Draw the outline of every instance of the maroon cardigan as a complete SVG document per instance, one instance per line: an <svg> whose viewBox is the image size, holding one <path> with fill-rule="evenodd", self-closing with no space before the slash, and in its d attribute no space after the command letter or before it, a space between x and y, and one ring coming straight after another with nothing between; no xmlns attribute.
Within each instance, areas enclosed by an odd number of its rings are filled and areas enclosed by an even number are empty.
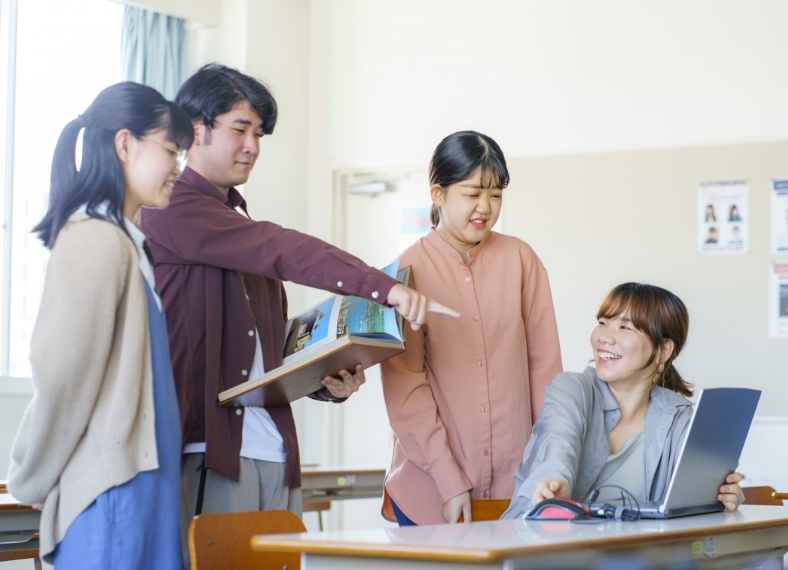
<svg viewBox="0 0 788 570"><path fill-rule="evenodd" d="M218 406L218 393L248 380L255 352L254 328L259 332L266 372L282 364L287 305L282 279L342 294L357 295L373 301L384 302L396 281L347 253L319 239L264 221L254 221L234 209L247 207L241 194L231 187L227 197L195 171L187 168L173 189L170 205L166 210L143 210L142 225L154 255L156 283L166 311L172 362L181 415L183 443L206 441L206 466L238 481L244 408ZM296 431L290 406L267 409L284 440L286 455L286 484L290 487L301 486L300 462ZM326 388L312 395L318 399L333 399Z"/></svg>

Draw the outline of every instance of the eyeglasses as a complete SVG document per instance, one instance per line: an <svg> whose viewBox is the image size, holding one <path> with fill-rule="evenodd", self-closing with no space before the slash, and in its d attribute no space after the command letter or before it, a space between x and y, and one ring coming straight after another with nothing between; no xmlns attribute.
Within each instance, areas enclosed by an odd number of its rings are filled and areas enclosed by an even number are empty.
<svg viewBox="0 0 788 570"><path fill-rule="evenodd" d="M159 142L148 137L144 137L144 140L149 140L147 141L153 142L167 151L171 158L175 158L175 163L176 167L180 173L183 173L187 165L188 159L187 154L187 150L183 149L178 151L172 149Z"/></svg>

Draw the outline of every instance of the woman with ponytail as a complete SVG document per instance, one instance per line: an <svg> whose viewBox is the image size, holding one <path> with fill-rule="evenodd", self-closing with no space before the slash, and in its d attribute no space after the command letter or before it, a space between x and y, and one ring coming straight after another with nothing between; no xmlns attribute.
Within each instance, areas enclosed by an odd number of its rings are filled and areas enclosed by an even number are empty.
<svg viewBox="0 0 788 570"><path fill-rule="evenodd" d="M602 485L624 487L638 501L663 501L692 415L691 386L681 376L673 364L687 341L689 319L686 307L676 295L660 287L636 283L625 283L614 288L603 302L597 314L598 323L591 336L595 367L589 367L582 373L559 373L546 389L544 406L515 475L515 491L510 507L501 518L517 518L541 500L559 497L586 503L595 489ZM741 498L741 473L731 473L720 487L717 498L730 510L736 510ZM621 492L613 487L602 488L596 500L602 502L620 498Z"/></svg>
<svg viewBox="0 0 788 570"><path fill-rule="evenodd" d="M60 569L107 569L182 568L179 532L179 508L181 432L164 317L154 280L150 255L143 235L133 222L141 207L163 208L168 205L173 184L184 167L185 153L192 143L193 127L183 111L152 88L126 81L103 90L85 112L65 126L59 138L52 163L49 209L34 230L51 251L42 301L31 343L34 395L26 411L13 445L8 485L15 498L41 509L40 556ZM80 165L74 159L79 132L84 133Z"/></svg>
<svg viewBox="0 0 788 570"><path fill-rule="evenodd" d="M459 131L444 138L435 149L429 167L433 230L405 251L400 258L400 267L411 266L411 286L421 293L462 311L459 319L434 319L428 316L423 331L406 330L406 351L381 364L382 385L390 423L395 436L389 471L385 483L383 515L402 525L452 523L473 521L472 500L507 499L513 491L513 476L543 401L545 387L562 369L558 333L547 271L532 247L519 239L492 231L499 217L509 175L503 151L493 138L475 131Z"/></svg>

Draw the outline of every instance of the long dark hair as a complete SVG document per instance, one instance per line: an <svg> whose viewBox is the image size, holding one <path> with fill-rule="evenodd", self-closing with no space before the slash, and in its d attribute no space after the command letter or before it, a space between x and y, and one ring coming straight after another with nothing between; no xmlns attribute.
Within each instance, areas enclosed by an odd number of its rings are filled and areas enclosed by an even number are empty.
<svg viewBox="0 0 788 570"><path fill-rule="evenodd" d="M452 184L464 181L471 177L477 169L481 169L481 185L485 188L497 187L504 188L509 184L509 175L504 156L498 144L490 137L475 131L460 131L445 137L435 149L429 167L430 186L439 185L445 189ZM431 208L430 215L433 226L437 226L440 220L440 209L433 204Z"/></svg>
<svg viewBox="0 0 788 570"><path fill-rule="evenodd" d="M82 115L68 123L62 131L57 143L52 163L48 212L33 230L48 248L52 248L59 232L71 214L85 204L89 217L112 220L126 232L123 216L125 185L123 170L115 149L115 134L122 129L127 129L138 139L157 129L168 128L167 139L182 149L188 149L192 144L194 133L191 121L179 106L167 100L155 89L133 82L122 82L104 89ZM75 160L76 143L79 131L84 128L81 165L78 170ZM106 201L109 205L108 210L100 206Z"/></svg>
<svg viewBox="0 0 788 570"><path fill-rule="evenodd" d="M647 284L629 282L617 286L611 291L603 302L597 314L597 318L615 318L627 311L634 326L648 337L652 345L652 354L644 368L648 368L654 361L665 340L671 340L674 346L671 356L664 363L664 370L658 374L655 383L687 397L692 396L693 392L691 385L684 380L676 369L673 363L686 343L689 327L689 316L685 305L676 295L660 287Z"/></svg>

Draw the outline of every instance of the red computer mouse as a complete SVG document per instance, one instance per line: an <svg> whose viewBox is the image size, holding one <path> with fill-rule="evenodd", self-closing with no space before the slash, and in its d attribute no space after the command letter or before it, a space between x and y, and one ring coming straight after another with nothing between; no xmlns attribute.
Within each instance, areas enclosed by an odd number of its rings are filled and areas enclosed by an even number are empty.
<svg viewBox="0 0 788 570"><path fill-rule="evenodd" d="M578 520L587 519L590 514L589 509L577 502L570 499L554 498L547 499L537 504L528 511L525 516L526 519L549 520Z"/></svg>

